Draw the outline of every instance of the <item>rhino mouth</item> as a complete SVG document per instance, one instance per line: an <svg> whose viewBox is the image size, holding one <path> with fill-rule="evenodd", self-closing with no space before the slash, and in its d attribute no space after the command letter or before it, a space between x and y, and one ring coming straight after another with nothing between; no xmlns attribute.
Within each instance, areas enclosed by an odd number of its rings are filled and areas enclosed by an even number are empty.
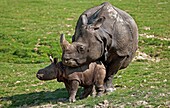
<svg viewBox="0 0 170 108"><path fill-rule="evenodd" d="M73 59L65 60L67 59L63 60L63 64L67 66L76 67L80 65L77 60Z"/></svg>

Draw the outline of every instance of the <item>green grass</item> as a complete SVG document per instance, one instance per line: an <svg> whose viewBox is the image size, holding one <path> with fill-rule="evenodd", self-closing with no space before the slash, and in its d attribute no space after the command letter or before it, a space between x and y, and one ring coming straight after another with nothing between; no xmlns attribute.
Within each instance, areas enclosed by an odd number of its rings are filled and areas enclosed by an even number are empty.
<svg viewBox="0 0 170 108"><path fill-rule="evenodd" d="M170 21L170 2L167 0L121 0L109 0L112 4L128 12L137 22L139 29L139 34L146 34L143 36L139 37L139 51L143 52L152 57L153 58L159 58L160 62L149 61L145 60L132 62L129 67L118 72L113 82L117 90L113 93L98 98L88 97L87 99L79 100L79 99L74 103L60 103L56 101L60 98L66 98L68 94L64 87L63 83L59 83L55 80L46 82L40 81L35 77L37 70L46 66L50 63L46 53L50 53L57 57L61 58L61 48L59 42L60 33L65 33L68 40L71 41L71 36L73 35L76 22L80 14L87 9L102 3L101 1L97 0L86 1L84 0L68 0L70 1L62 0L1 0L0 3L0 107L26 107L46 105L53 105L53 107L62 107L84 105L88 107L92 107L97 104L105 100L109 100L109 106L112 107L170 107L170 72ZM155 38L147 38L147 35L151 35Z"/></svg>

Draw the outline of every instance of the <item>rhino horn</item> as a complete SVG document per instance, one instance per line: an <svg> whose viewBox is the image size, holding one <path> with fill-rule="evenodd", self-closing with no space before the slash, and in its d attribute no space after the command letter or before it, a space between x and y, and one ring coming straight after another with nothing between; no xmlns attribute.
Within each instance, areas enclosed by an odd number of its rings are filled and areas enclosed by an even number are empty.
<svg viewBox="0 0 170 108"><path fill-rule="evenodd" d="M63 50L69 45L71 45L69 43L65 38L64 34L61 34L60 40L60 44Z"/></svg>

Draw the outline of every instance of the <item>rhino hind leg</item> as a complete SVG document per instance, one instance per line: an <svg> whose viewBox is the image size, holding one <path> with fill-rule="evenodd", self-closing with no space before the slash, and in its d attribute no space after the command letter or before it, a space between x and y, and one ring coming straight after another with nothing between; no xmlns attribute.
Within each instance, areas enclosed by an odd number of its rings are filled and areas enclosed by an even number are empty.
<svg viewBox="0 0 170 108"><path fill-rule="evenodd" d="M131 54L133 55L128 56L124 62L123 63L120 69L124 69L125 68L130 64L132 60L135 56L135 53Z"/></svg>
<svg viewBox="0 0 170 108"><path fill-rule="evenodd" d="M93 84L92 86L84 87L84 90L80 97L80 99L81 99L88 97L91 93L92 95L93 89Z"/></svg>
<svg viewBox="0 0 170 108"><path fill-rule="evenodd" d="M106 76L104 82L105 92L113 92L115 90L113 85L112 82L114 75L118 72L119 68L120 70L123 64L127 58L128 57L117 57L117 58L113 60L110 64L108 64L106 71Z"/></svg>

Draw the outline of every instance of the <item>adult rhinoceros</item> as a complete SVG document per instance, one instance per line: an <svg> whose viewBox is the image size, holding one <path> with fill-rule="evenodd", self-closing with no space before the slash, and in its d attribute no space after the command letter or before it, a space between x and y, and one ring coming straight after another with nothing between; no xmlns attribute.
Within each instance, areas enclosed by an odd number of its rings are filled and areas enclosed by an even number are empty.
<svg viewBox="0 0 170 108"><path fill-rule="evenodd" d="M104 64L106 68L107 73L106 74L105 83L106 91L110 92L113 91L112 81L113 77L118 71L119 70L127 67L132 60L138 47L138 29L136 24L134 20L130 15L123 11L113 6L109 3L105 2L100 5L87 10L80 16L75 29L75 32L72 38L72 42L71 44L65 39L64 35L61 35L60 41L63 50L62 59L63 64L73 67L77 67L83 64L98 60L102 61Z"/></svg>

